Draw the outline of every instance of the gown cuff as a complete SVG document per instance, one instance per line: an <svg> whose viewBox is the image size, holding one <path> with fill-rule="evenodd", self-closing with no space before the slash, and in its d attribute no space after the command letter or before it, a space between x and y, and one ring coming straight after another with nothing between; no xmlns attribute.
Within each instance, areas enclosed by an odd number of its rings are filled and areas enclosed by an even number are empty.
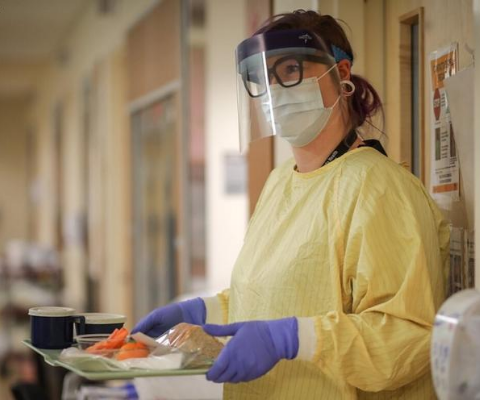
<svg viewBox="0 0 480 400"><path fill-rule="evenodd" d="M299 346L297 355L296 359L306 361L313 361L314 356L317 348L318 340L315 328L315 319L308 317L303 317L301 318L297 318L298 324L298 332ZM207 312L207 319L208 317L208 310Z"/></svg>
<svg viewBox="0 0 480 400"><path fill-rule="evenodd" d="M210 297L205 297L201 299L205 302L206 311L206 324L224 324L224 317L221 302L218 296L214 296Z"/></svg>

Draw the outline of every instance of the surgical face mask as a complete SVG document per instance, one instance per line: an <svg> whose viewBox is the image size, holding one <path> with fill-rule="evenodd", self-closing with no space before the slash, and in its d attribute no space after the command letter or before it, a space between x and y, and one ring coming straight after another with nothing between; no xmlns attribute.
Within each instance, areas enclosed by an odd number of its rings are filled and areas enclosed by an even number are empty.
<svg viewBox="0 0 480 400"><path fill-rule="evenodd" d="M325 127L336 104L339 102L340 95L331 107L325 107L318 81L337 65L333 65L332 67L319 77L308 78L304 80L299 84L290 88L284 87L278 84L271 85L269 91L271 97L266 97L262 104L262 109L267 121L273 128L275 133L285 139L294 147L302 147L313 141Z"/></svg>

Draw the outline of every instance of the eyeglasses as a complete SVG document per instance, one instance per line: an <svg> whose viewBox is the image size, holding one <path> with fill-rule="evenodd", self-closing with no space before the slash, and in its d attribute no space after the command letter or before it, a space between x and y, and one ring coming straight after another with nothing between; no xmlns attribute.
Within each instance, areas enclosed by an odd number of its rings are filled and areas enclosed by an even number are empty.
<svg viewBox="0 0 480 400"><path fill-rule="evenodd" d="M277 59L271 67L260 68L257 64L257 68L247 68L242 74L242 79L245 87L249 95L254 98L264 95L267 91L267 83L265 77L266 72L268 76L268 85L272 84L274 78L276 82L282 86L287 88L295 86L302 82L304 69L303 62L308 61L329 65L331 63L331 59L325 56L311 55L306 54L304 55L290 55Z"/></svg>

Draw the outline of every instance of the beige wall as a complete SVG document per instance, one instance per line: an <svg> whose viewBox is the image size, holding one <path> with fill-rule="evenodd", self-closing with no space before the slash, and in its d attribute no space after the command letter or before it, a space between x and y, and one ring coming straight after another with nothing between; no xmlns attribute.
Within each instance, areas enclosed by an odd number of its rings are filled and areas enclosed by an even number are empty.
<svg viewBox="0 0 480 400"><path fill-rule="evenodd" d="M56 197L53 126L53 111L56 104L62 104L64 111L64 123L62 127L62 189L61 193L64 247L62 253L65 283L64 302L80 310L84 309L87 299L85 276L86 268L101 282L97 311L120 312L131 316L131 295L129 291L132 278L131 261L129 165L129 132L125 43L128 31L143 15L151 10L160 0L121 0L116 3L114 15L105 16L99 15L94 2L84 12L61 44L67 56L65 61L52 60L35 74L31 71L35 101L29 111L28 123L36 127L37 141L37 155L36 176L41 189L36 213L37 241L49 245L56 245L55 214L58 208ZM82 93L86 79L91 80L96 99L92 107L92 120L89 165L89 199L85 196L86 182ZM87 205L91 216L87 228L90 238L90 258L87 258L82 240L82 223ZM10 68L11 78L16 77L14 65Z"/></svg>
<svg viewBox="0 0 480 400"><path fill-rule="evenodd" d="M393 156L399 158L400 136L398 120L401 118L399 97L400 53L399 43L400 27L399 20L400 16L421 7L425 7L424 58L426 62L430 53L455 41L459 43L459 66L461 70L471 63L471 57L465 50L465 43L473 47L473 21L471 17L472 9L472 0L405 0L401 1L387 0L385 12L386 18L386 41L388 45L386 71L389 84L387 88L387 95L385 99L387 114L387 125L390 138L390 148ZM425 151L426 165L426 171L429 171L430 163L430 103L429 105L431 87L429 66L427 61L424 69L425 83L424 87L425 109L425 117L426 147ZM427 183L430 181L427 173Z"/></svg>
<svg viewBox="0 0 480 400"><path fill-rule="evenodd" d="M134 268L132 264L131 233L131 200L132 196L131 187L131 164L130 159L131 151L130 147L131 139L129 125L129 116L125 107L127 103L127 80L126 45L122 45L113 52L107 63L109 88L108 92L110 97L108 114L110 123L106 140L106 200L105 219L106 227L105 254L107 254L103 278L103 282L115 282L119 284L107 285L101 299L103 307L110 312L125 312L132 316L132 287ZM133 323L131 317L129 323Z"/></svg>
<svg viewBox="0 0 480 400"><path fill-rule="evenodd" d="M428 58L431 52L454 42L458 42L459 71L471 64L472 58L465 49L466 45L474 48L473 35L472 0L387 0L385 4L386 27L385 40L387 44L385 73L388 84L385 88L386 131L389 137L389 153L396 161L401 161L401 137L400 121L402 117L400 106L400 37L399 18L403 15L414 10L419 7L424 7L424 85L424 114L425 148L423 153L425 161L425 186L429 188L430 180L431 102L430 98L431 86ZM446 205L445 214L455 226L466 226L466 217L463 203L459 202Z"/></svg>
<svg viewBox="0 0 480 400"><path fill-rule="evenodd" d="M39 133L41 145L39 151L41 175L48 181L47 176L51 174L46 164L51 156L48 143L48 138L51 133L51 116L54 104L58 102L65 102L78 101L81 95L82 85L85 79L90 78L101 63L109 59L115 51L119 51L122 47L129 29L143 14L148 12L159 0L138 0L134 1L122 0L116 3L116 14L107 17L96 14L95 2L91 4L79 18L73 30L63 41L62 46L68 55L68 59L64 65L53 60L37 80L35 88L37 99L31 113L31 120L40 127ZM52 233L47 222L42 220L40 224L39 240L52 244L53 238ZM81 122L78 114L73 116L73 125L69 125L69 130L80 130ZM48 194L42 203L46 213L38 213L44 215L49 215L48 206ZM104 113L97 113L100 117L99 125L101 129L106 117ZM50 182L46 182L47 193L51 193ZM67 162L72 163L79 162L74 160L77 155L73 159L68 157ZM67 137L72 138L76 134L71 132ZM73 106L73 110L82 111L78 107ZM71 198L79 197L71 192ZM102 80L101 84L105 87L106 83ZM66 104L67 109L72 106Z"/></svg>
<svg viewBox="0 0 480 400"><path fill-rule="evenodd" d="M480 113L475 113L474 130L474 154L478 155L474 157L475 179L475 204L477 208L477 212L475 214L475 228L476 232L480 232L480 181L479 177L480 165L480 157L478 156L480 153ZM478 55L480 40L480 0L474 0L474 8L473 12L474 24L474 38L476 45L476 51ZM475 77L474 88L475 92L474 101L477 110L480 103L480 63L477 62L475 66ZM480 263L476 262L476 278L475 287L480 290ZM477 239L475 245L475 254L480 255L480 241L477 233Z"/></svg>
<svg viewBox="0 0 480 400"><path fill-rule="evenodd" d="M246 193L230 195L225 192L225 156L229 154L238 154L238 116L237 111L234 48L245 38L247 29L246 2L242 0L214 1L208 0L206 14L207 25L206 34L206 121L206 187L207 215L206 219L207 235L207 283L209 291L214 292L229 287L231 274L236 259L241 248L248 219L248 197Z"/></svg>
<svg viewBox="0 0 480 400"><path fill-rule="evenodd" d="M27 127L25 123L26 103L24 99L8 100L0 100L0 181L1 185L0 196L0 249L4 250L6 241L13 239L19 239L24 240L28 239L28 209L27 156L26 152L27 146Z"/></svg>

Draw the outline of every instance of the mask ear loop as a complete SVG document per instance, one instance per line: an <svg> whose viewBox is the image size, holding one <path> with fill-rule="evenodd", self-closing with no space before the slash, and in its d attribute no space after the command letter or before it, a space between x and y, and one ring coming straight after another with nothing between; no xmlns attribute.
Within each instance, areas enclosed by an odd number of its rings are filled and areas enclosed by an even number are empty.
<svg viewBox="0 0 480 400"><path fill-rule="evenodd" d="M316 79L317 82L326 75L334 68L337 67L337 64L333 64L331 67L320 76Z"/></svg>
<svg viewBox="0 0 480 400"><path fill-rule="evenodd" d="M353 82L349 80L343 80L339 83L342 85L342 93L345 97L349 97L353 95L356 89L356 88ZM346 90L345 86L346 86L350 89L348 90Z"/></svg>

